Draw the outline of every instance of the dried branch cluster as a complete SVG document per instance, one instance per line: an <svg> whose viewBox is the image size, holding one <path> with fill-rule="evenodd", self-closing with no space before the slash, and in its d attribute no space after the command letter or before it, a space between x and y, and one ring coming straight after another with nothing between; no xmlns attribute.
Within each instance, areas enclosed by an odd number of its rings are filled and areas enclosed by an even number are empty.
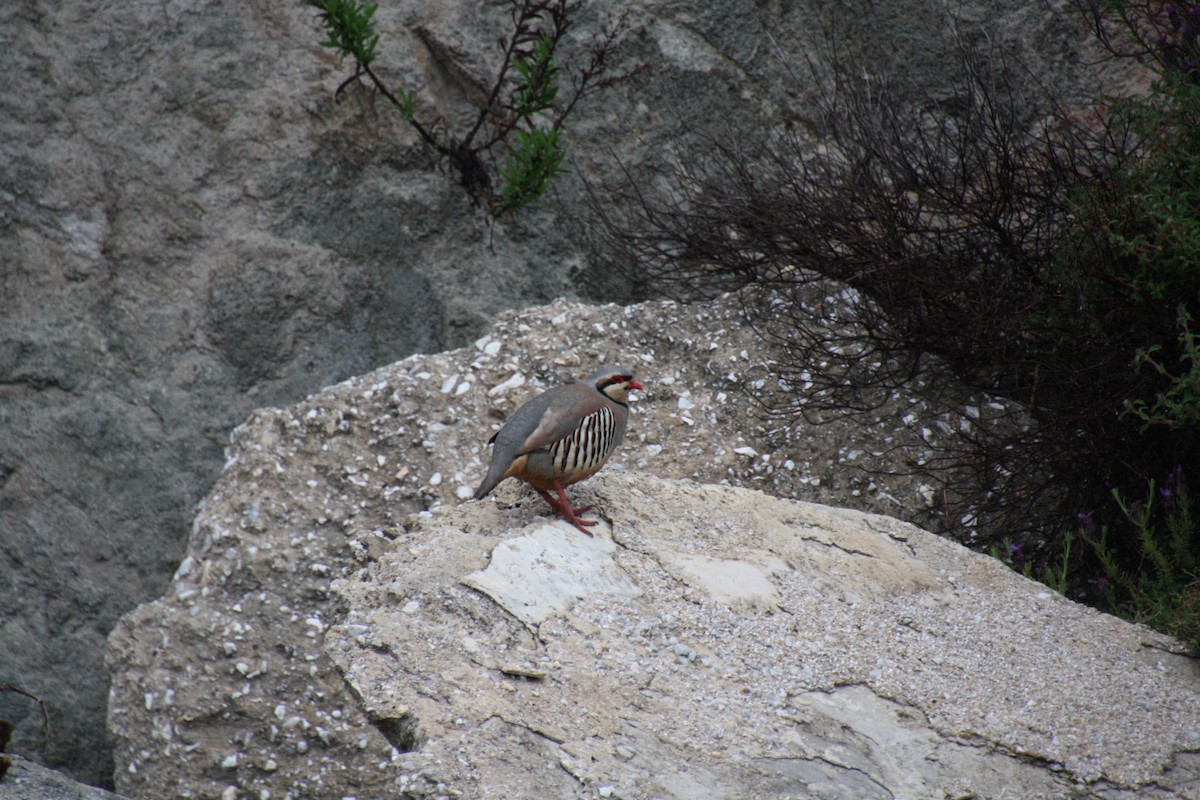
<svg viewBox="0 0 1200 800"><path fill-rule="evenodd" d="M1114 243L1114 231L1129 224L1129 170L1144 167L1158 145L1128 113L1072 113L1060 107L1044 121L1032 117L1029 109L1055 107L1051 98L1025 98L1006 81L1003 62L963 46L954 102L904 106L857 66L833 62L820 112L810 129L771 143L743 132L709 143L703 158L674 165L673 190L652 196L627 186L628 211L596 205L605 222L604 247L614 266L676 297L695 298L743 287L760 330L784 346L778 377L795 391L773 411L792 420L815 411L857 414L874 408L900 386L919 379L934 393L955 381L982 395L1018 400L1024 411L1005 420L964 418L953 441L913 468L946 486L947 518L970 520L981 545L1007 538L1051 544L1077 525L1076 514L1111 501L1110 490L1144 491L1146 478L1180 463L1200 469L1193 437L1143 432L1122 412L1124 400L1162 391L1162 376L1132 369L1137 353L1175 338L1175 303L1200 304L1183 268L1167 275L1160 297L1146 293L1152 277L1132 271L1127 253ZM845 288L834 299L826 289L830 279Z"/></svg>

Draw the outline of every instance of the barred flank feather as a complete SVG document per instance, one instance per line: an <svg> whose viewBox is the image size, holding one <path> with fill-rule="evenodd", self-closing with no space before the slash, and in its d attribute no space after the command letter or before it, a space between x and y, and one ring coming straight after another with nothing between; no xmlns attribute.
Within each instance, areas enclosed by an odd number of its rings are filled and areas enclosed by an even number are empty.
<svg viewBox="0 0 1200 800"><path fill-rule="evenodd" d="M551 446L550 451L556 474L570 475L595 471L605 462L615 445L614 438L616 427L616 421L613 413L607 406L600 409L585 417L574 431Z"/></svg>

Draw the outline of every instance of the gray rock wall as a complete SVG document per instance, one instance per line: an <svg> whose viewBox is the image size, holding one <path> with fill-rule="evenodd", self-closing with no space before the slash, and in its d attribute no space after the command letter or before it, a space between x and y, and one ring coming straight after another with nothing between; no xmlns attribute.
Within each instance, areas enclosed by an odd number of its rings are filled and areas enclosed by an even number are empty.
<svg viewBox="0 0 1200 800"><path fill-rule="evenodd" d="M581 106L571 137L572 170L542 211L489 229L403 125L361 93L335 107L331 94L346 72L320 47L312 12L296 3L161 2L150 4L27 0L0 4L0 401L0 679L37 693L51 703L55 724L49 748L39 749L36 717L22 700L0 695L0 716L20 723L13 746L94 783L108 782L111 762L103 728L108 679L101 663L104 638L122 612L162 593L183 554L192 513L218 474L229 431L255 407L291 402L318 388L412 353L461 345L475 337L498 310L563 296L625 299L625 283L590 267L580 173L612 179L617 158L651 186L668 150L686 151L685 128L720 131L731 118L745 129L766 131L803 113L806 93L787 77L825 23L816 3L673 3L634 7L619 65L649 63L651 74ZM853 45L882 59L881 71L928 86L943 80L937 53L950 29L942 10L949 6L1001 42L1023 42L1030 67L1063 88L1093 85L1061 69L1084 35L1081 29L1016 0L1007 3L929 4L847 7L832 22L845 27ZM468 4L403 1L380 8L384 69L420 91L423 104L450 121L463 119L493 64L497 22ZM590 3L577 32L585 39L619 3Z"/></svg>

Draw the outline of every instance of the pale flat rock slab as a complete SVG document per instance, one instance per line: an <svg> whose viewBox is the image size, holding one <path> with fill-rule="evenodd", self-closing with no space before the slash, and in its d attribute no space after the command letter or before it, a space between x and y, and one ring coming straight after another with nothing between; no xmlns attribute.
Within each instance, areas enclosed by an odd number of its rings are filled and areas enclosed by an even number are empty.
<svg viewBox="0 0 1200 800"><path fill-rule="evenodd" d="M780 602L779 593L770 577L787 568L786 563L771 553L762 558L765 563L756 563L740 559L723 559L694 555L676 555L664 561L664 567L678 580L704 592L725 605L769 609L777 607Z"/></svg>
<svg viewBox="0 0 1200 800"><path fill-rule="evenodd" d="M596 525L593 537L586 537L567 523L559 522L555 524L538 526L527 534L504 541L494 550L488 568L463 577L463 583L485 593L519 619L534 626L554 614L569 611L575 602L590 597L632 598L641 592L615 564L613 556L617 548L605 526Z"/></svg>
<svg viewBox="0 0 1200 800"><path fill-rule="evenodd" d="M403 539L356 575L333 584L346 616L325 635L325 650L367 715L395 746L393 789L412 797L741 799L746 798L1199 798L1200 701L1193 664L1164 650L1169 640L1059 597L991 560L892 518L769 497L754 491L611 472L575 489L606 521L590 539L564 524L537 521L539 502L512 502L519 492L419 515Z"/></svg>

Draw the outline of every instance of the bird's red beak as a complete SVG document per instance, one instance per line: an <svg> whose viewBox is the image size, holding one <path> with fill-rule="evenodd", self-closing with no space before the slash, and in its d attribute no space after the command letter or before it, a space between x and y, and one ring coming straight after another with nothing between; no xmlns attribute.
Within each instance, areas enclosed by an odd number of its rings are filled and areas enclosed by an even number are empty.
<svg viewBox="0 0 1200 800"><path fill-rule="evenodd" d="M635 390L644 391L644 386L634 379L630 379L626 385L627 390Z"/></svg>

